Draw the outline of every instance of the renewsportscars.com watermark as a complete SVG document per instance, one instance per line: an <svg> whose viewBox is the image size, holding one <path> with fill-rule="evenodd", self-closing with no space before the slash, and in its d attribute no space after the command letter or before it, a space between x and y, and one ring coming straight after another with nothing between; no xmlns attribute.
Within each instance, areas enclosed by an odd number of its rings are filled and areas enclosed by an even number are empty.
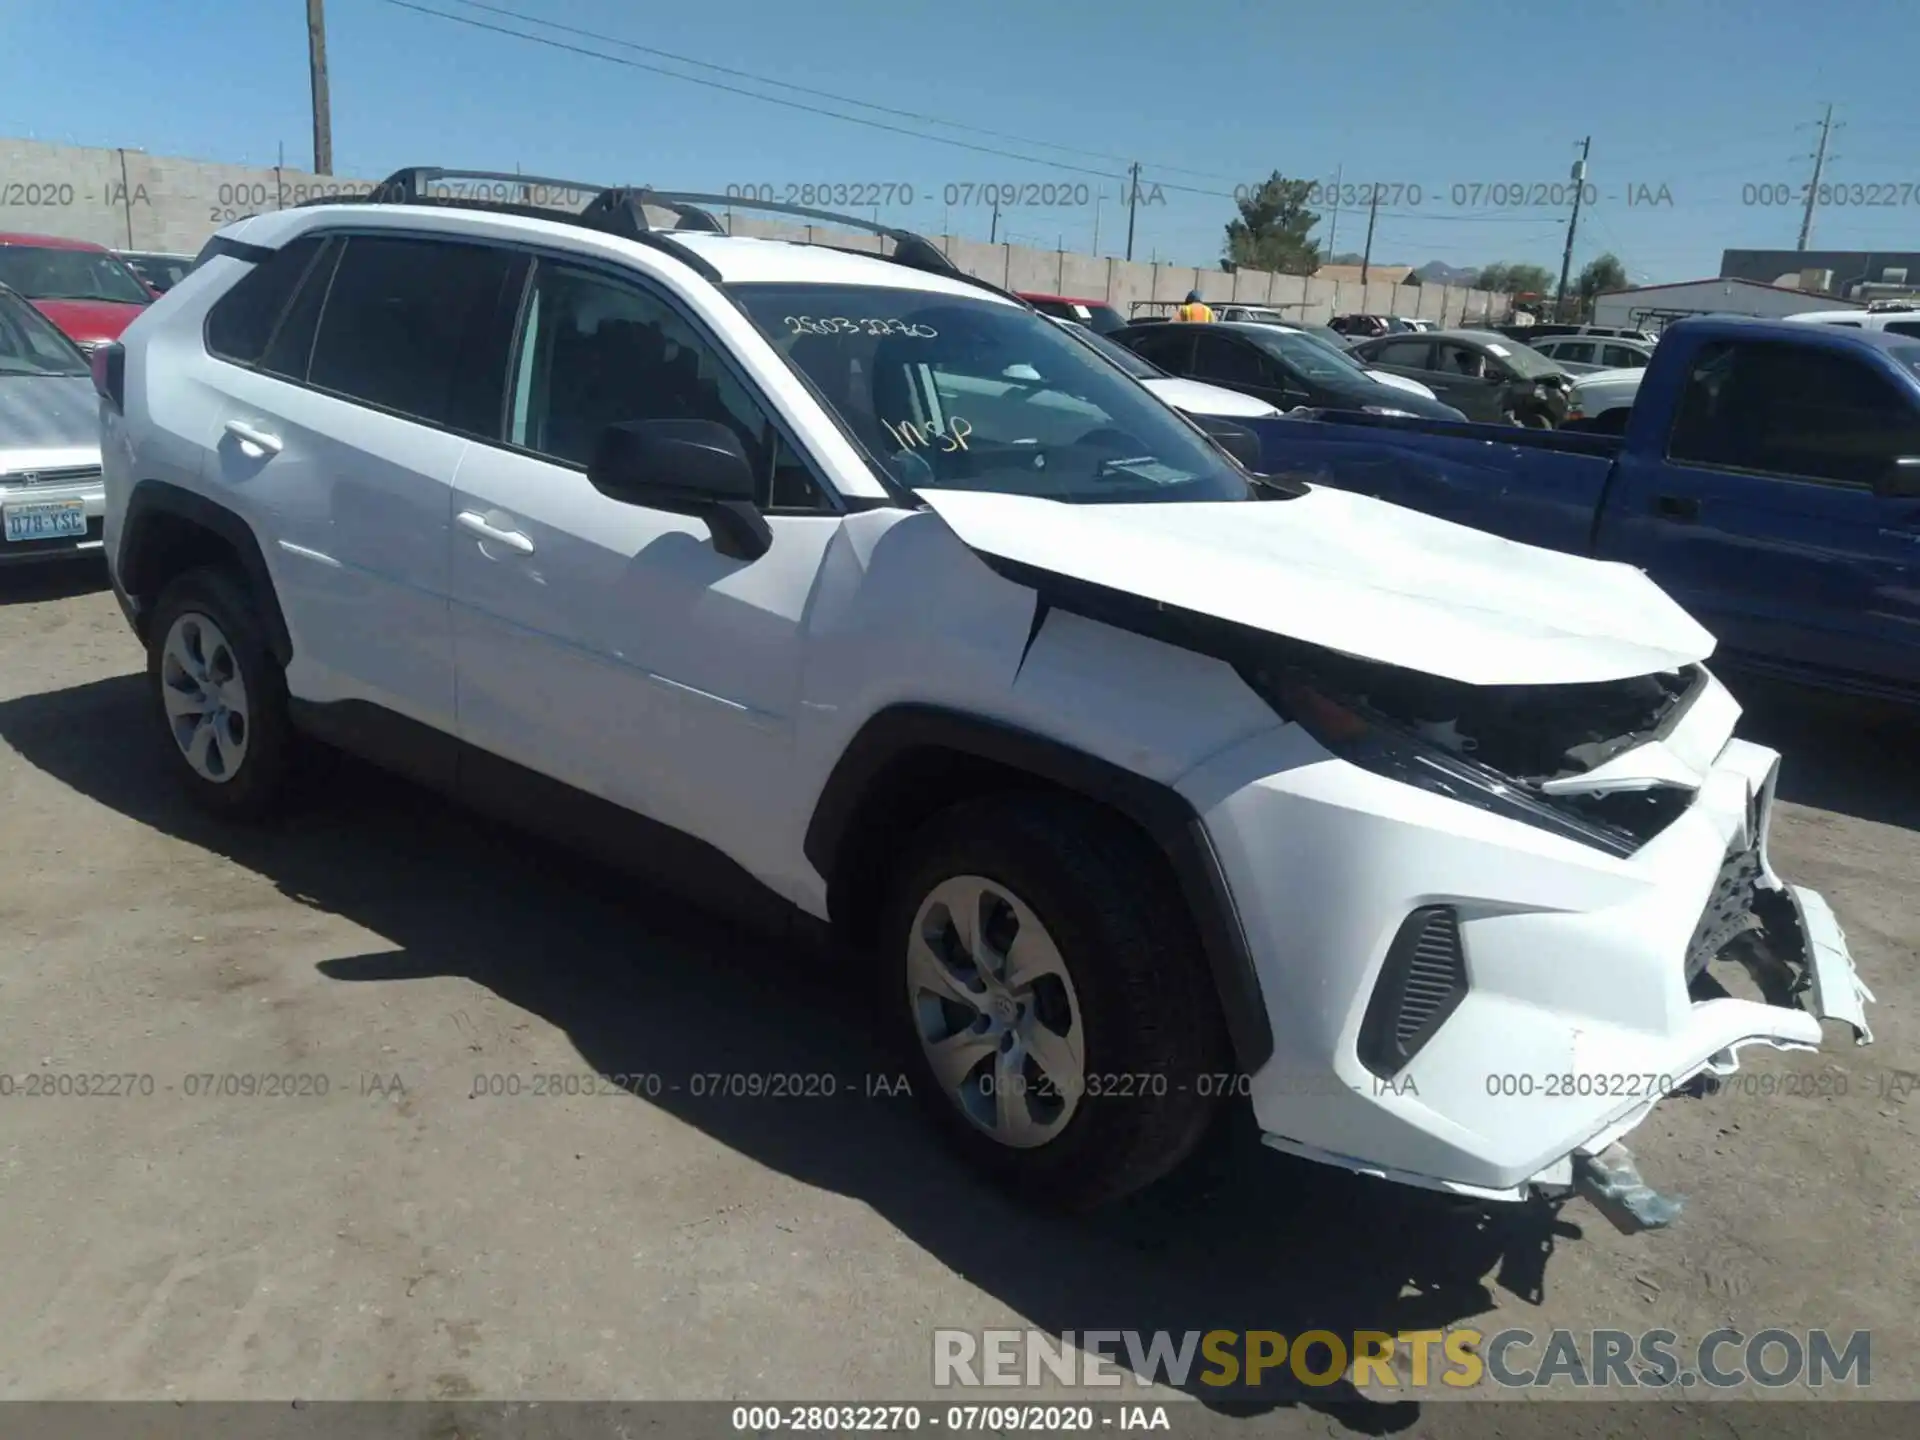
<svg viewBox="0 0 1920 1440"><path fill-rule="evenodd" d="M1406 1332L1310 1330L1291 1336L1275 1331L1068 1331L1057 1337L1039 1330L933 1331L932 1378L936 1388L1037 1387L1047 1383L1092 1387L1139 1386L1258 1388L1264 1383L1326 1387L1345 1381L1358 1390L1441 1387L1449 1390L1571 1388L1731 1389L1750 1384L1765 1388L1848 1386L1863 1389L1871 1384L1871 1331L1718 1329L1691 1345L1668 1329L1527 1330L1453 1328Z"/></svg>

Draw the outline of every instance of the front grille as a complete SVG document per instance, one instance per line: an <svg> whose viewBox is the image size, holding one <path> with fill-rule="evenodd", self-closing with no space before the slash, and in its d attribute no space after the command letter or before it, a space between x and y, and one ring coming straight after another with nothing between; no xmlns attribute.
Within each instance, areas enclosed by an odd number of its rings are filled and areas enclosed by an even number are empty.
<svg viewBox="0 0 1920 1440"><path fill-rule="evenodd" d="M41 469L0 475L0 488L32 488L46 486L98 483L102 480L102 468L97 465Z"/></svg>
<svg viewBox="0 0 1920 1440"><path fill-rule="evenodd" d="M1415 910L1407 916L1391 945L1363 1021L1358 1045L1359 1057L1370 1073L1386 1078L1405 1068L1467 994L1468 980L1457 913L1451 906L1435 906Z"/></svg>

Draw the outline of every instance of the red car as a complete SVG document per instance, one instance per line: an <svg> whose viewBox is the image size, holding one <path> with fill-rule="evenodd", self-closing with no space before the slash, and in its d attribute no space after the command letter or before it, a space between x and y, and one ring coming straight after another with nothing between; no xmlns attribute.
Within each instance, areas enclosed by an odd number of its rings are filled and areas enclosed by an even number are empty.
<svg viewBox="0 0 1920 1440"><path fill-rule="evenodd" d="M1127 322L1124 316L1106 301L1036 293L1020 292L1019 297L1045 314L1064 320L1077 322L1100 334L1107 334L1124 326Z"/></svg>
<svg viewBox="0 0 1920 1440"><path fill-rule="evenodd" d="M0 283L16 291L85 351L117 338L155 297L155 293L143 283L125 262L105 247L89 242L49 236L0 233Z"/></svg>

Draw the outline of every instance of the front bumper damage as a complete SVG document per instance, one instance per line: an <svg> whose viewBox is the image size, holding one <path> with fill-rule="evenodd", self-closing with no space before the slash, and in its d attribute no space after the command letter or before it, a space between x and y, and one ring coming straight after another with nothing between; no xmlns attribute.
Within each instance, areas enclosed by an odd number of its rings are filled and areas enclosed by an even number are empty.
<svg viewBox="0 0 1920 1440"><path fill-rule="evenodd" d="M1737 1070L1746 1046L1817 1049L1829 1019L1870 1043L1865 1007L1871 1001L1832 909L1816 891L1785 883L1771 867L1767 844L1780 756L1730 735L1738 707L1714 681L1677 731L1610 766L1614 781L1637 765L1698 783L1691 804L1631 856L1616 856L1398 784L1335 760L1296 727L1254 739L1210 761L1181 783L1203 814L1240 908L1275 1038L1275 1053L1250 1079L1254 1110L1270 1147L1384 1179L1483 1199L1513 1201L1582 1187L1641 1226L1665 1223L1677 1209L1645 1185L1622 1142L1662 1099ZM1457 991L1436 1005L1404 1062L1363 1061L1368 1011L1393 974L1391 951L1413 916L1439 912L1453 918L1437 935L1455 948ZM1420 984L1444 986L1446 968L1429 965ZM1744 971L1751 999L1727 988Z"/></svg>

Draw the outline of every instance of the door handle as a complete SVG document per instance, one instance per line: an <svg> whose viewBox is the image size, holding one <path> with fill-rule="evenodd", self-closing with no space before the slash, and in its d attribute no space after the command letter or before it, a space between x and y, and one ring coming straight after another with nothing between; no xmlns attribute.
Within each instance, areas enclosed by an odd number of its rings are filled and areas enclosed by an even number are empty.
<svg viewBox="0 0 1920 1440"><path fill-rule="evenodd" d="M1662 519L1685 523L1697 521L1700 515L1700 503L1696 497L1661 495L1654 498L1654 509L1655 515Z"/></svg>
<svg viewBox="0 0 1920 1440"><path fill-rule="evenodd" d="M225 431L249 446L267 455L275 455L281 452L283 445L279 437L240 420L229 420L225 425Z"/></svg>
<svg viewBox="0 0 1920 1440"><path fill-rule="evenodd" d="M458 513L457 521L462 527L482 539L502 546L519 554L531 554L534 549L533 543L527 535L516 530L501 529L491 524L479 513L468 511Z"/></svg>

